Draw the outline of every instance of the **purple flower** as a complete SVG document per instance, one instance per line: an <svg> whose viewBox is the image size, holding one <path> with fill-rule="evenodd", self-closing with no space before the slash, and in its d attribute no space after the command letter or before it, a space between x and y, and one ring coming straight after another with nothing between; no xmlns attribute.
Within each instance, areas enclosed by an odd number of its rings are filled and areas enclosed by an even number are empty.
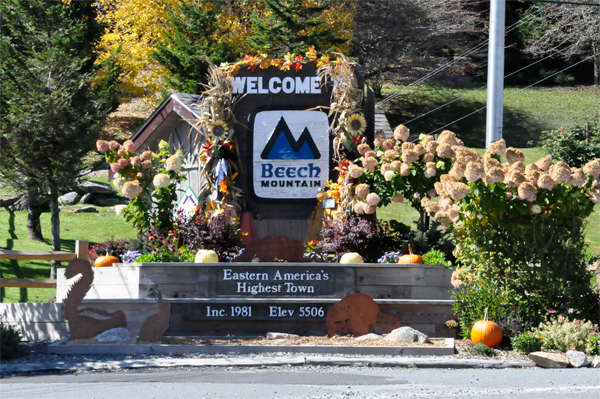
<svg viewBox="0 0 600 399"><path fill-rule="evenodd" d="M553 314L557 312L558 311L551 309L553 310L549 310L548 313Z"/></svg>

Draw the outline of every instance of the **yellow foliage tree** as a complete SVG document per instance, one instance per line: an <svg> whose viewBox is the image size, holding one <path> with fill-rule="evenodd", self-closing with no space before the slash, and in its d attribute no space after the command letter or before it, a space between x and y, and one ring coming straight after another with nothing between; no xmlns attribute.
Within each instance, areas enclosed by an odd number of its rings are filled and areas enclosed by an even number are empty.
<svg viewBox="0 0 600 399"><path fill-rule="evenodd" d="M107 26L97 48L99 54L98 62L105 61L115 50L120 49L116 62L124 72L122 87L126 91L139 96L150 96L155 99L164 86L163 77L169 73L164 67L153 61L150 54L158 40L164 39L167 33L172 33L169 23L169 11L177 12L183 2L194 2L200 6L209 0L97 0L102 20ZM253 0L229 2L214 0L223 4L223 12L219 18L220 23L227 29L227 34L212 39L230 44L241 56L250 51L245 39L252 33L250 17L254 12L264 16L267 11L262 0ZM325 11L322 18L323 23L318 29L330 29L336 36L350 38L350 32L354 24L354 11L357 0L335 0L335 7ZM317 0L305 0L307 5L316 4ZM339 49L346 53L348 44Z"/></svg>

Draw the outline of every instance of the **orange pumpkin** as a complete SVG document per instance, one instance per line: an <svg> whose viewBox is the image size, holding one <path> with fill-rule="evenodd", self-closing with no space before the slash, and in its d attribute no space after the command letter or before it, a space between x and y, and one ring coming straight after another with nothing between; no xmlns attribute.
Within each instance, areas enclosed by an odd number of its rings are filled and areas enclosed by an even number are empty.
<svg viewBox="0 0 600 399"><path fill-rule="evenodd" d="M399 264L422 264L424 263L422 257L419 255L413 254L412 251L410 244L408 245L409 253L410 254L406 254L399 258L398 263Z"/></svg>
<svg viewBox="0 0 600 399"><path fill-rule="evenodd" d="M471 338L474 344L481 342L489 347L493 347L498 345L501 343L503 335L500 327L494 322L487 319L488 310L486 307L484 315L484 320L480 320L475 323L472 328L471 333Z"/></svg>
<svg viewBox="0 0 600 399"><path fill-rule="evenodd" d="M119 263L121 262L118 257L106 255L104 256L99 257L95 260L94 265L96 267L112 267L114 263Z"/></svg>

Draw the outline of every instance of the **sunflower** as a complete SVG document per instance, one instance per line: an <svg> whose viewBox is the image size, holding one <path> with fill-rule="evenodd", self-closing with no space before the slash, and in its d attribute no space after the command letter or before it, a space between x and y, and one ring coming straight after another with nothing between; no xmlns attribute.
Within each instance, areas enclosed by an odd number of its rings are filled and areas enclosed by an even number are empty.
<svg viewBox="0 0 600 399"><path fill-rule="evenodd" d="M361 113L352 113L347 120L346 124L347 130L352 136L355 136L363 134L365 132L367 123L364 117Z"/></svg>
<svg viewBox="0 0 600 399"><path fill-rule="evenodd" d="M227 124L223 121L222 120L218 120L211 122L208 126L209 134L210 134L215 137L219 138L227 133L228 129L228 128Z"/></svg>

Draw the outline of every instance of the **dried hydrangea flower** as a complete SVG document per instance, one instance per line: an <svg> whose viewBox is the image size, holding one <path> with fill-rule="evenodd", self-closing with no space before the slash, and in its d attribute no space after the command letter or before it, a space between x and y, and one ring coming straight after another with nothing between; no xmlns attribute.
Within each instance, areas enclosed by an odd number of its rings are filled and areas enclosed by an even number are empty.
<svg viewBox="0 0 600 399"><path fill-rule="evenodd" d="M453 205L453 202L451 198L449 197L444 197L446 198L442 198L439 202L440 209L444 210L445 211L449 210Z"/></svg>
<svg viewBox="0 0 600 399"><path fill-rule="evenodd" d="M456 161L448 173L451 176L458 181L459 180L461 180L464 176L467 164L463 161Z"/></svg>
<svg viewBox="0 0 600 399"><path fill-rule="evenodd" d="M376 167L377 167L378 162L376 158L372 157L366 157L362 159L362 163L363 167L370 171L370 172L374 172Z"/></svg>
<svg viewBox="0 0 600 399"><path fill-rule="evenodd" d="M389 150L393 149L395 145L395 141L391 139L386 139L382 144L383 149L385 150Z"/></svg>
<svg viewBox="0 0 600 399"><path fill-rule="evenodd" d="M457 201L461 200L467 196L470 191L470 187L467 185L463 183L457 182L453 182L455 183L448 183L449 193L453 200Z"/></svg>
<svg viewBox="0 0 600 399"><path fill-rule="evenodd" d="M393 168L396 172L400 172L402 163L401 161L395 160L397 161L393 161L391 164Z"/></svg>
<svg viewBox="0 0 600 399"><path fill-rule="evenodd" d="M166 174L162 173L159 173L155 175L153 179L153 183L156 188L161 188L168 187L171 183L170 177Z"/></svg>
<svg viewBox="0 0 600 399"><path fill-rule="evenodd" d="M523 162L525 161L525 157L523 152L522 151L512 147L509 147L506 151L506 156L508 163L512 165L514 163L519 161Z"/></svg>
<svg viewBox="0 0 600 399"><path fill-rule="evenodd" d="M523 182L525 183L520 184L518 188L518 194L520 199L523 200L530 202L534 202L536 199L537 195L537 191L536 187L532 184L528 182Z"/></svg>
<svg viewBox="0 0 600 399"><path fill-rule="evenodd" d="M367 151L364 155L365 158L372 157L372 158L376 158L377 154L375 151L372 150L368 150L370 151Z"/></svg>
<svg viewBox="0 0 600 399"><path fill-rule="evenodd" d="M483 165L480 161L475 161L477 162L470 161L466 166L464 173L464 175L468 182L471 183L476 181L480 179L484 179L486 176Z"/></svg>
<svg viewBox="0 0 600 399"><path fill-rule="evenodd" d="M182 167L181 158L176 154L171 156L165 161L165 169L169 171L173 171L177 173L179 173Z"/></svg>
<svg viewBox="0 0 600 399"><path fill-rule="evenodd" d="M455 222L459 219L460 215L459 209L457 207L453 206L447 212L448 217Z"/></svg>
<svg viewBox="0 0 600 399"><path fill-rule="evenodd" d="M404 201L404 196L401 194L397 194L392 197L392 201L395 202L400 203Z"/></svg>
<svg viewBox="0 0 600 399"><path fill-rule="evenodd" d="M384 152L384 158L389 161L391 162L392 161L396 158L398 154L393 150L388 150Z"/></svg>
<svg viewBox="0 0 600 399"><path fill-rule="evenodd" d="M526 181L524 174L517 170L512 170L514 171L509 171L505 176L505 184L506 184L510 187L516 187L520 185L522 183Z"/></svg>
<svg viewBox="0 0 600 399"><path fill-rule="evenodd" d="M440 144L433 140L432 141L428 141L428 142L423 144L427 152L432 154L436 153L437 149L439 145Z"/></svg>
<svg viewBox="0 0 600 399"><path fill-rule="evenodd" d="M584 173L582 169L576 168L572 168L572 172L569 181L568 180L569 185L576 187L583 185L586 182L587 178L586 174Z"/></svg>
<svg viewBox="0 0 600 399"><path fill-rule="evenodd" d="M427 163L432 162L433 162L435 158L434 154L429 153L425 153L422 158L423 162Z"/></svg>
<svg viewBox="0 0 600 399"><path fill-rule="evenodd" d="M383 163L380 170L382 174L384 174L388 171L393 171L394 169L393 165L389 163Z"/></svg>
<svg viewBox="0 0 600 399"><path fill-rule="evenodd" d="M447 144L451 146L461 145L459 144L462 143L458 141L456 135L452 132L448 130L443 130L440 134L437 140L438 143L443 144Z"/></svg>
<svg viewBox="0 0 600 399"><path fill-rule="evenodd" d="M363 214L364 212L364 206L367 205L362 202L357 202L353 207L353 211L357 214Z"/></svg>
<svg viewBox="0 0 600 399"><path fill-rule="evenodd" d="M370 188L368 184L362 183L363 184L358 184L355 189L355 191L356 195L360 198L366 198L370 191Z"/></svg>
<svg viewBox="0 0 600 399"><path fill-rule="evenodd" d="M426 151L423 145L419 144L417 144L416 146L415 144L414 150L419 156L424 154Z"/></svg>
<svg viewBox="0 0 600 399"><path fill-rule="evenodd" d="M402 163L401 166L400 170L400 174L403 176L408 176L410 173L410 168L408 164Z"/></svg>
<svg viewBox="0 0 600 399"><path fill-rule="evenodd" d="M494 168L490 169L486 172L485 181L487 185L489 185L496 184L494 183L504 182L505 177L505 173L503 169L499 167Z"/></svg>
<svg viewBox="0 0 600 399"><path fill-rule="evenodd" d="M410 150L414 150L415 148L415 144L411 142L406 142L402 144L401 147L402 152L408 151Z"/></svg>
<svg viewBox="0 0 600 399"><path fill-rule="evenodd" d="M584 165L583 170L586 174L593 176L596 180L600 179L600 158L598 159L592 160L588 162Z"/></svg>
<svg viewBox="0 0 600 399"><path fill-rule="evenodd" d="M427 191L427 195L430 197L434 197L437 196L437 193L435 189L431 189Z"/></svg>
<svg viewBox="0 0 600 399"><path fill-rule="evenodd" d="M133 141L129 140L128 140L123 143L122 148L129 152L134 152L137 150L137 146Z"/></svg>
<svg viewBox="0 0 600 399"><path fill-rule="evenodd" d="M407 151L403 151L402 155L402 159L405 164L410 164L413 162L417 161L419 157L418 153L413 150L409 150Z"/></svg>
<svg viewBox="0 0 600 399"><path fill-rule="evenodd" d="M401 154L402 150L401 147L400 147L396 145L393 148L393 149L396 153L397 154Z"/></svg>
<svg viewBox="0 0 600 399"><path fill-rule="evenodd" d="M348 171L351 177L355 179L358 178L363 175L363 170L357 165L353 164L348 167Z"/></svg>
<svg viewBox="0 0 600 399"><path fill-rule="evenodd" d="M103 153L109 150L109 144L107 141L103 140L98 140L96 144L97 148L99 152Z"/></svg>
<svg viewBox="0 0 600 399"><path fill-rule="evenodd" d="M537 185L537 182L542 172L535 170L531 170L527 172L526 171L525 176L526 180L530 183L534 185Z"/></svg>
<svg viewBox="0 0 600 399"><path fill-rule="evenodd" d="M537 167L541 170L546 172L553 163L552 156L548 155L535 162L535 163Z"/></svg>
<svg viewBox="0 0 600 399"><path fill-rule="evenodd" d="M410 130L405 126L401 124L394 129L394 138L397 140L401 141L405 141L408 139Z"/></svg>
<svg viewBox="0 0 600 399"><path fill-rule="evenodd" d="M120 144L116 141L113 140L109 142L109 146L110 150L115 150L119 148L120 146Z"/></svg>
<svg viewBox="0 0 600 399"><path fill-rule="evenodd" d="M465 163L467 163L470 161L476 161L480 160L480 156L476 151L466 147L455 147L454 150L455 152L455 156L457 161L461 161Z"/></svg>
<svg viewBox="0 0 600 399"><path fill-rule="evenodd" d="M394 179L395 173L393 170L389 170L383 173L385 181L390 181Z"/></svg>
<svg viewBox="0 0 600 399"><path fill-rule="evenodd" d="M439 143L438 147L437 148L437 153L439 157L442 157L453 158L455 154L454 149L453 151L452 146L446 143Z"/></svg>
<svg viewBox="0 0 600 399"><path fill-rule="evenodd" d="M367 152L371 150L371 148L368 144L364 143L357 145L357 149L360 155L364 155Z"/></svg>
<svg viewBox="0 0 600 399"><path fill-rule="evenodd" d="M502 168L502 164L496 159L486 155L484 158L484 168L486 171L497 168Z"/></svg>
<svg viewBox="0 0 600 399"><path fill-rule="evenodd" d="M524 163L521 161L517 161L511 164L510 165L510 171L517 171L520 173L524 174L526 170Z"/></svg>
<svg viewBox="0 0 600 399"><path fill-rule="evenodd" d="M537 185L538 187L544 189L548 190L552 190L554 188L555 184L554 180L548 175L547 174L543 174L538 178Z"/></svg>
<svg viewBox="0 0 600 399"><path fill-rule="evenodd" d="M549 171L550 177L558 184L562 184L560 183L566 182L570 179L571 171L569 167L563 162L558 163L550 166Z"/></svg>
<svg viewBox="0 0 600 399"><path fill-rule="evenodd" d="M430 199L426 197L424 197L421 201L421 206L429 213L435 213L439 211L440 209L438 204Z"/></svg>
<svg viewBox="0 0 600 399"><path fill-rule="evenodd" d="M424 147L427 143L435 141L434 137L430 135L426 135L422 134L420 142Z"/></svg>
<svg viewBox="0 0 600 399"><path fill-rule="evenodd" d="M505 139L501 139L491 144L486 150L485 155L488 156L493 154L501 156L507 151L506 146Z"/></svg>
<svg viewBox="0 0 600 399"><path fill-rule="evenodd" d="M134 180L125 183L122 188L122 192L124 196L131 200L137 197L143 190L138 180Z"/></svg>
<svg viewBox="0 0 600 399"><path fill-rule="evenodd" d="M386 135L384 131L380 129L375 132L374 138L384 140L386 139Z"/></svg>
<svg viewBox="0 0 600 399"><path fill-rule="evenodd" d="M538 214L541 213L542 210L540 205L535 204L533 205L532 205L531 209L534 214Z"/></svg>
<svg viewBox="0 0 600 399"><path fill-rule="evenodd" d="M435 182L434 184L434 188L439 195L443 197L447 196L448 194L446 188L446 184L445 184L441 182ZM443 177L444 175L440 176Z"/></svg>
<svg viewBox="0 0 600 399"><path fill-rule="evenodd" d="M535 163L531 163L527 165L526 164L525 171L526 174L533 171L541 171L541 170Z"/></svg>
<svg viewBox="0 0 600 399"><path fill-rule="evenodd" d="M372 206L376 206L380 201L380 197L375 193L369 193L366 197L366 198L365 202L369 205Z"/></svg>

